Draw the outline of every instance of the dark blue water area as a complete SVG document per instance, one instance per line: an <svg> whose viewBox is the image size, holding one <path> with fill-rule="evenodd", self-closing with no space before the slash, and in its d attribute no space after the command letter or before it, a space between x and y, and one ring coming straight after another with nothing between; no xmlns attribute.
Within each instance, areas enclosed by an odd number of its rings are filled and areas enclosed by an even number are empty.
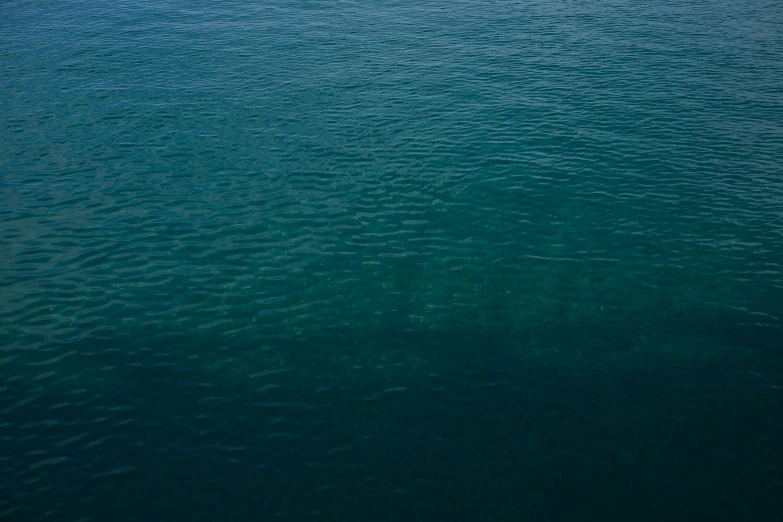
<svg viewBox="0 0 783 522"><path fill-rule="evenodd" d="M273 518L331 520L472 519L658 519L773 520L780 507L780 389L766 368L659 369L653 361L619 372L518 364L501 355L501 340L466 332L423 337L399 335L396 342L425 349L443 348L422 371L412 371L402 362L340 369L326 361L306 373L299 364L248 376L248 382L222 383L211 372L162 360L122 369L110 392L78 387L56 391L42 385L9 384L4 392L3 417L5 475L4 492L13 518L98 519L248 520ZM311 361L312 341L285 348ZM219 340L189 340L187 348L220 346ZM383 335L374 346L388 348L391 335ZM158 360L163 347L153 345ZM118 354L132 347L118 345Z"/></svg>
<svg viewBox="0 0 783 522"><path fill-rule="evenodd" d="M128 1L68 0L56 3L0 1L0 520L365 521L779 521L783 508L783 12L779 1L499 1Z"/></svg>

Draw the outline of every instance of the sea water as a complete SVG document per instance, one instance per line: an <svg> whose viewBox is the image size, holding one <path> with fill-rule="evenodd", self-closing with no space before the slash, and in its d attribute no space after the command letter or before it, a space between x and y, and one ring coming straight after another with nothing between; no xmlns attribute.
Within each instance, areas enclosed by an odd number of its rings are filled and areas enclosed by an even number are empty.
<svg viewBox="0 0 783 522"><path fill-rule="evenodd" d="M12 520L213 521L478 521L779 520L783 507L783 6L778 1L668 0L403 0L61 1L4 0L0 5L0 518Z"/></svg>

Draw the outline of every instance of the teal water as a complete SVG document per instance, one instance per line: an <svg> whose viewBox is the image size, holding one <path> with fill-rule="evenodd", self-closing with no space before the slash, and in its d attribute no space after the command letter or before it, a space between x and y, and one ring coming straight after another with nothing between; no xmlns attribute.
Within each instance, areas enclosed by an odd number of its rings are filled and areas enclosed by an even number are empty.
<svg viewBox="0 0 783 522"><path fill-rule="evenodd" d="M0 1L0 519L27 520L641 521L777 521L783 509L783 4L774 1L490 0L181 1Z"/></svg>

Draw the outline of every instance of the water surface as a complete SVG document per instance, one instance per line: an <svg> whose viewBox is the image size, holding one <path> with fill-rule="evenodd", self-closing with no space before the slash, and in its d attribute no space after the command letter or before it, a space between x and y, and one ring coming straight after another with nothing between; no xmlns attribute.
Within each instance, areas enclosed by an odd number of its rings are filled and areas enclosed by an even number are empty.
<svg viewBox="0 0 783 522"><path fill-rule="evenodd" d="M0 6L0 469L0 516L15 520L624 520L777 520L783 508L783 270L783 7L774 1L561 0L505 1L126 1L68 0L54 4L6 0Z"/></svg>

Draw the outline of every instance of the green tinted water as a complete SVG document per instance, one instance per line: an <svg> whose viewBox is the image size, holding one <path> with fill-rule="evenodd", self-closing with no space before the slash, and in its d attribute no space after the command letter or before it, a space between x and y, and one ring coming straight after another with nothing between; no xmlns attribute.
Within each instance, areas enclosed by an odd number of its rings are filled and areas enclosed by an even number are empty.
<svg viewBox="0 0 783 522"><path fill-rule="evenodd" d="M179 2L100 2L85 0L51 5L9 0L0 9L2 76L0 135L0 473L0 511L15 519L284 520L628 520L775 520L780 510L783 370L780 353L783 299L783 110L783 12L776 2L495 2Z"/></svg>

